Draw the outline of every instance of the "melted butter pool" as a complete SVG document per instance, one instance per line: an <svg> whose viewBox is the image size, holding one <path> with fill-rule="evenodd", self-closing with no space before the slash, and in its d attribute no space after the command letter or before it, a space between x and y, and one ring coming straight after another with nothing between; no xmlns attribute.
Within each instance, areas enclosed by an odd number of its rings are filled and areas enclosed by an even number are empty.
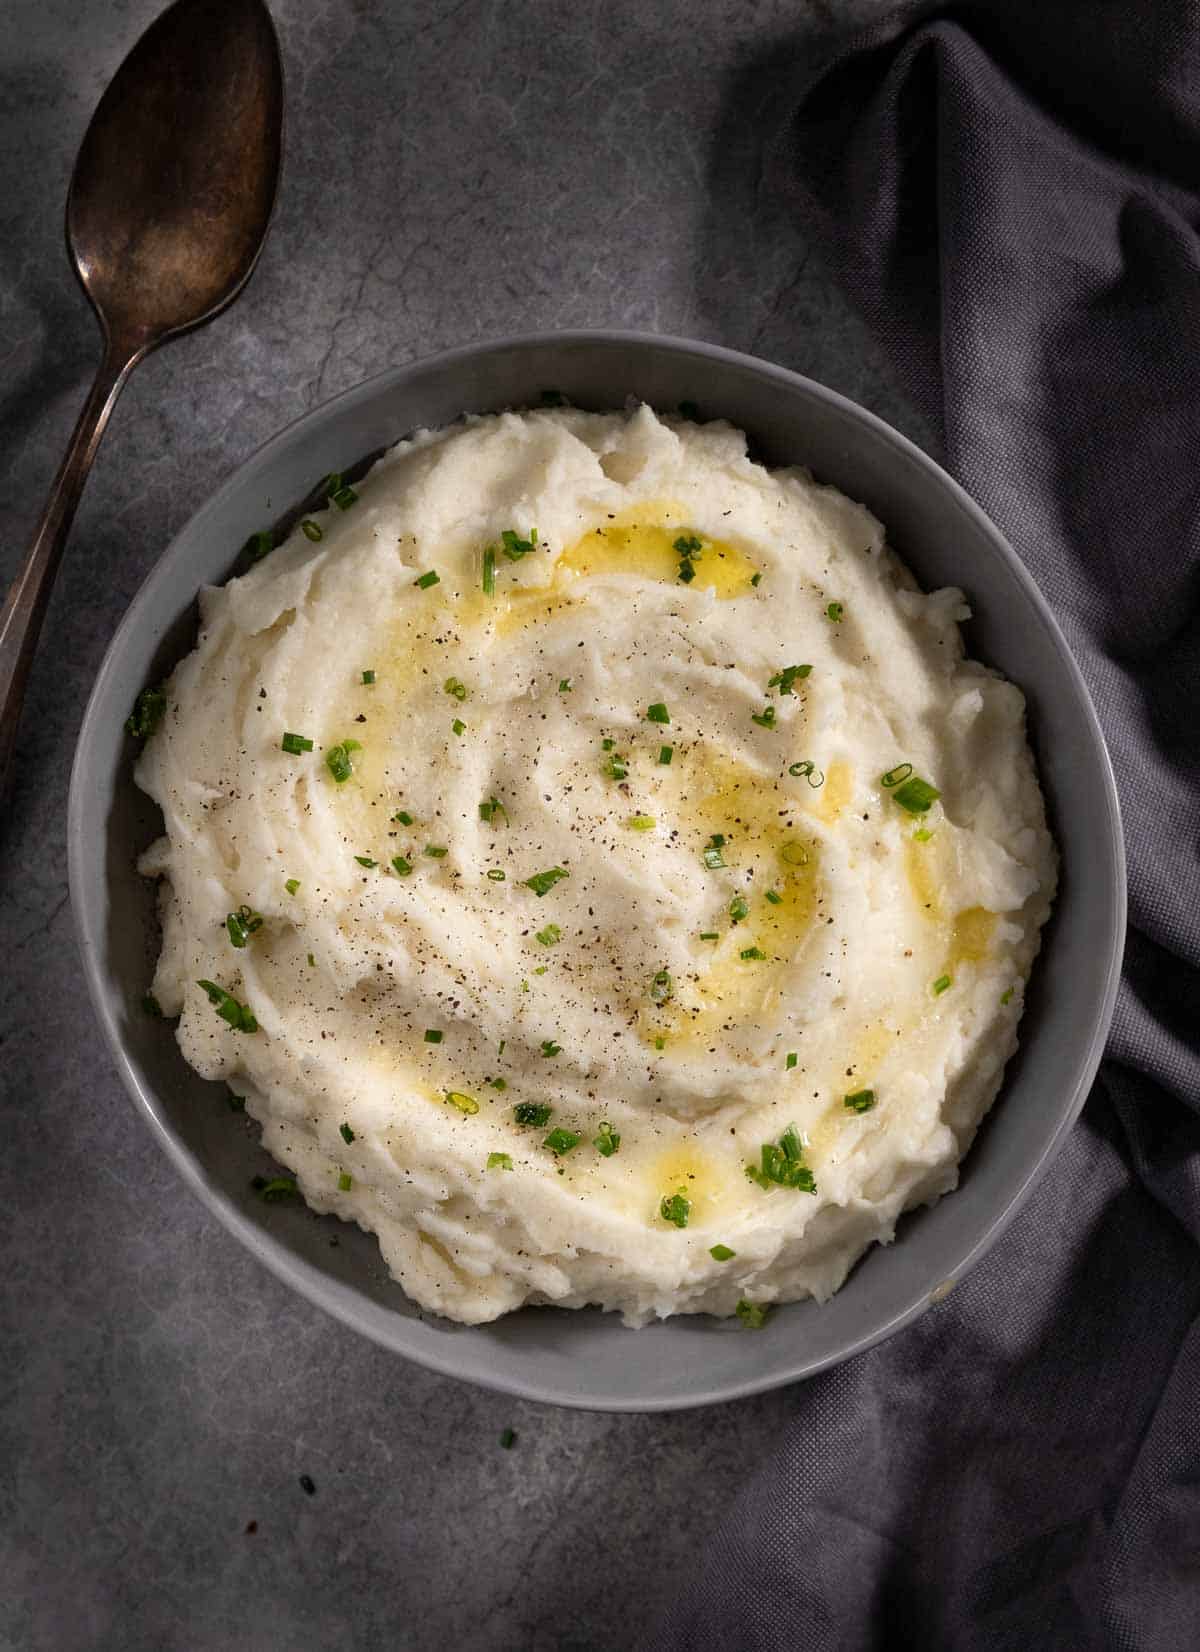
<svg viewBox="0 0 1200 1652"><path fill-rule="evenodd" d="M694 978L676 984L676 994L665 1006L643 1008L638 1024L645 1043L699 1047L715 1044L726 1031L771 1017L780 1002L786 972L812 930L819 894L819 845L795 820L802 812L776 783L743 764L708 752L678 765L681 792L676 819L698 860L712 835L723 835L726 869L711 869L712 899L719 912L706 927L720 933L720 941L704 943ZM730 902L739 897L747 903L747 915L736 923L730 919ZM746 958L741 954L757 950L767 956Z"/></svg>

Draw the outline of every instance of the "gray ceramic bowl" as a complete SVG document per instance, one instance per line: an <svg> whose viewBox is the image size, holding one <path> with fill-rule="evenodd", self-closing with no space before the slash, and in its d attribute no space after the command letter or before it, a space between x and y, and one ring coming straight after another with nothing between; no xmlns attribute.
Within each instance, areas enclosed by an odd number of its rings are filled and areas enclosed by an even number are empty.
<svg viewBox="0 0 1200 1652"><path fill-rule="evenodd" d="M1114 1001L1124 930L1124 869L1117 800L1103 739L1078 669L1029 575L990 521L932 461L875 417L821 386L766 363L701 344L649 336L595 332L542 335L470 347L385 373L303 417L251 457L179 534L133 601L102 666L81 731L69 801L69 879L85 970L99 1022L137 1109L198 1196L276 1274L359 1331L433 1369L512 1393L587 1408L654 1410L701 1404L773 1387L828 1367L899 1329L962 1275L996 1239L1046 1167L1081 1108L1100 1056ZM156 810L131 782L133 750L121 727L139 689L159 679L193 643L196 588L228 578L250 533L280 518L331 470L343 470L416 428L452 422L460 413L534 404L551 387L586 409L614 409L634 396L666 410L686 400L747 430L755 453L771 464L801 463L874 511L924 587L962 585L973 603L968 647L1025 689L1032 736L1062 858L1062 888L1028 997L1020 1052L965 1164L959 1191L903 1219L893 1246L871 1249L830 1304L789 1304L755 1334L734 1323L687 1315L634 1333L598 1310L525 1309L489 1326L468 1329L420 1313L385 1274L373 1237L300 1207L266 1206L250 1189L251 1176L269 1165L253 1130L227 1110L224 1086L204 1082L184 1065L170 1028L140 1010L158 945L152 890L134 871L138 852L160 829Z"/></svg>

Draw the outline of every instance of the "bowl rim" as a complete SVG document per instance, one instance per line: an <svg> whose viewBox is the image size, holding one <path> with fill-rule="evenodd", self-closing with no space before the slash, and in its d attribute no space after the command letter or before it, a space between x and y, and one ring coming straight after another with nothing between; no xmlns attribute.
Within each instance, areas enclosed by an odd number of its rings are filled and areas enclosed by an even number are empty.
<svg viewBox="0 0 1200 1652"><path fill-rule="evenodd" d="M918 1318L941 1295L922 1288L882 1321L827 1353L806 1356L802 1345L772 1367L698 1392L632 1398L556 1388L486 1370L466 1374L440 1347L405 1347L355 1307L356 1299L287 1245L247 1219L224 1191L207 1178L202 1164L159 1114L156 1095L135 1071L104 984L101 922L83 894L88 880L85 825L88 757L104 694L148 595L173 577L173 554L179 541L243 484L244 473L286 447L300 428L394 389L413 375L496 353L591 345L647 347L728 365L803 391L865 425L972 519L1023 589L1072 685L1100 764L1110 894L1104 986L1076 1064L1077 1080L1069 1105L1063 1106L1057 1127L1015 1180L1002 1206L947 1269L946 1281L956 1286L1012 1222L1052 1163L1085 1104L1102 1057L1119 985L1127 919L1127 880L1119 796L1104 734L1082 672L1051 609L1024 563L986 512L932 457L878 415L839 392L789 368L709 342L629 329L573 328L516 333L451 347L384 369L299 413L244 457L173 535L143 579L105 649L78 732L67 800L68 881L77 945L92 1007L119 1076L136 1110L193 1193L242 1244L279 1279L351 1329L426 1369L511 1396L574 1409L608 1412L660 1413L730 1401L781 1387L831 1368L878 1344Z"/></svg>

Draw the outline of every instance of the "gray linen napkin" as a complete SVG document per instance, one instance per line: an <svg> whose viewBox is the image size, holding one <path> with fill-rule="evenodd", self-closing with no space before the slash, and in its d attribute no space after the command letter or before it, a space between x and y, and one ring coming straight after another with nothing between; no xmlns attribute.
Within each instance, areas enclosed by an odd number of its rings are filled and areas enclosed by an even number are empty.
<svg viewBox="0 0 1200 1652"><path fill-rule="evenodd" d="M1099 1080L1060 1157L1008 1234L948 1300L891 1341L794 1390L794 1412L650 1639L654 1648L1021 1649L1115 1647L1160 1652L1200 1648L1200 231L1200 6L1193 0L969 0L956 6L910 5L805 78L767 165L767 185L790 196L886 348L899 378L943 436L950 469L1006 532L1055 609L1094 696L1118 773L1130 863L1131 929L1116 1020Z"/></svg>

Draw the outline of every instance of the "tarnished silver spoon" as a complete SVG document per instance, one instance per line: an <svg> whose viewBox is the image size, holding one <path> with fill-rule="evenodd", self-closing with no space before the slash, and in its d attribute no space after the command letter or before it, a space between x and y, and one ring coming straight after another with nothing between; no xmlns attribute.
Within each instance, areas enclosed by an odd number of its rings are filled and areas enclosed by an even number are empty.
<svg viewBox="0 0 1200 1652"><path fill-rule="evenodd" d="M274 27L262 0L177 0L142 36L107 87L84 137L69 190L66 223L69 252L104 333L104 356L28 551L0 611L0 789L15 746L20 710L44 613L70 526L109 415L130 371L156 346L215 317L238 295L253 269L269 226L282 159L283 72Z"/></svg>

